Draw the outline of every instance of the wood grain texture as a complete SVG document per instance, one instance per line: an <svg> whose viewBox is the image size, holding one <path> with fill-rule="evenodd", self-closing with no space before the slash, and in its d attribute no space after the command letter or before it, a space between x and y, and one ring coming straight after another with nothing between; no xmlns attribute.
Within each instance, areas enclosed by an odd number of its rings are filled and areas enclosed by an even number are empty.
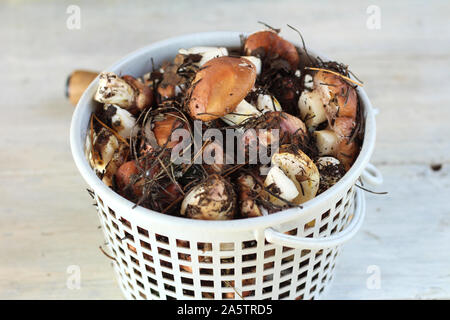
<svg viewBox="0 0 450 320"><path fill-rule="evenodd" d="M362 230L343 249L328 299L385 299L450 298L450 135L450 99L448 91L450 84L450 25L448 21L450 3L443 1L374 1L370 2L300 1L176 1L95 2L76 1L81 10L81 30L68 30L66 9L73 1L5 2L0 3L0 64L2 92L0 126L0 235L0 299L122 299L109 260L97 249L104 242L92 201L85 190L86 186L72 160L69 144L69 126L73 109L64 96L65 79L71 71L78 68L100 70L112 64L126 54L152 42L185 33L220 30L254 31L260 28L258 20L283 29L282 35L290 40L298 40L297 34L285 26L287 22L300 29L310 47L347 64L364 81L366 90L374 106L380 110L377 120L377 145L372 161L384 173L385 183L378 191L389 191L388 195L367 195L367 217ZM381 8L381 30L368 30L366 8L373 3ZM66 285L69 265L78 265L81 271L81 289L69 290ZM381 271L381 289L369 290L366 283L371 274L366 269L374 264ZM440 171L430 170L430 164L443 163Z"/></svg>

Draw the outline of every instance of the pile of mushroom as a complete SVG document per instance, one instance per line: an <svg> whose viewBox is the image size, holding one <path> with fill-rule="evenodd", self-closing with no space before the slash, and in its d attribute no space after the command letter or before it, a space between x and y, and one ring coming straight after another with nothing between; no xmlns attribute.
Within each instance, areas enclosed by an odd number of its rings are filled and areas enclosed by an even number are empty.
<svg viewBox="0 0 450 320"><path fill-rule="evenodd" d="M91 119L86 141L86 155L92 167L105 184L134 203L159 212L193 219L220 220L257 217L300 205L329 189L349 170L359 152L363 127L359 117L361 112L356 90L345 65L312 58L306 51L298 48L271 29L253 33L246 38L241 48L207 47L180 48L174 59L165 63L158 69L137 78L129 75L120 76L110 72L100 73L98 89L93 99L100 104ZM200 148L193 143L184 144L182 139L205 133L209 128L225 134L229 129L240 133L237 146L246 156L244 163L236 163L235 148L210 137L201 140ZM255 145L273 151L267 163L253 162L248 151ZM202 154L212 154L213 162L197 161ZM186 161L178 161L185 150L192 151ZM275 150L270 149L275 145L279 147Z"/></svg>

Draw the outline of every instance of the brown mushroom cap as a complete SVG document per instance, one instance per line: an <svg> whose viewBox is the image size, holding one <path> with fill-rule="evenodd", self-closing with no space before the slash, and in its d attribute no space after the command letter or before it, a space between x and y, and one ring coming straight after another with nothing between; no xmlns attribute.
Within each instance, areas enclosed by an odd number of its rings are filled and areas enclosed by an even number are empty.
<svg viewBox="0 0 450 320"><path fill-rule="evenodd" d="M244 99L253 87L256 80L256 67L248 60L243 58L231 57L226 56L215 58L209 61L198 71L188 94L190 98L188 106L191 117L204 121L210 121L221 117L235 110L236 106Z"/></svg>
<svg viewBox="0 0 450 320"><path fill-rule="evenodd" d="M247 154L251 145L257 145L259 149L262 146L267 147L270 145L274 146L277 143L285 143L304 144L308 138L308 131L303 121L293 115L280 111L270 111L259 117L251 129L256 129L254 130L247 130L242 136L239 144L239 148L244 148L243 152Z"/></svg>
<svg viewBox="0 0 450 320"><path fill-rule="evenodd" d="M300 137L302 141L306 140L308 131L304 122L300 119L288 113L280 111L273 111L265 113L266 123L272 123L271 127L272 126L279 127L280 131L280 139L282 139L286 134Z"/></svg>
<svg viewBox="0 0 450 320"><path fill-rule="evenodd" d="M135 107L139 110L133 110L134 112L129 111L134 114L138 113L138 112L150 107L153 102L153 91L149 87L130 75L124 75L122 78L131 86L133 87L136 93L135 100Z"/></svg>
<svg viewBox="0 0 450 320"><path fill-rule="evenodd" d="M338 138L339 143L337 152L336 157L344 166L347 171L349 170L355 159L358 153L359 149L358 145L355 141L351 141L350 139L353 129L355 125L355 121L351 118L345 117L338 117L335 121L334 126L334 130Z"/></svg>
<svg viewBox="0 0 450 320"><path fill-rule="evenodd" d="M161 147L172 148L176 146L180 141L172 141L171 136L173 132L177 129L184 128L182 129L187 129L186 125L179 117L176 113L172 112L167 113L158 115L162 118L153 120L153 128L152 130L154 134L158 144Z"/></svg>
<svg viewBox="0 0 450 320"><path fill-rule="evenodd" d="M351 136L356 124L356 120L358 104L358 100L356 91L353 86L337 75L324 71L320 71L315 74L314 79L315 86L321 93L323 102L326 110L328 121L330 126L337 135L339 144L335 155L338 160L343 164L346 170L349 170L358 153L359 147L357 143L351 140Z"/></svg>
<svg viewBox="0 0 450 320"><path fill-rule="evenodd" d="M293 44L279 36L277 33L271 30L267 30L265 31L261 31L251 34L247 39L244 46L245 51L247 55L251 55L253 51L257 49L262 48L267 52L275 53L289 62L289 63L293 69L297 69L299 65L300 59L298 52L296 48Z"/></svg>
<svg viewBox="0 0 450 320"><path fill-rule="evenodd" d="M136 161L131 160L122 164L118 169L115 175L116 182L118 190L120 194L128 199L131 199L142 194L142 183L136 183L131 186L132 180L135 177L139 174L139 170L135 162ZM131 187L128 190L127 187Z"/></svg>
<svg viewBox="0 0 450 320"><path fill-rule="evenodd" d="M348 83L340 77L334 74L328 72L320 71L315 74L314 78L314 82L316 86L325 86L327 87L331 97L331 99L336 98L337 102L334 106L326 105L327 112L330 116L334 118L339 117L348 117L354 119L356 118L357 108L357 96L356 91L353 86ZM334 107L336 109L329 109ZM319 88L322 90L325 88Z"/></svg>

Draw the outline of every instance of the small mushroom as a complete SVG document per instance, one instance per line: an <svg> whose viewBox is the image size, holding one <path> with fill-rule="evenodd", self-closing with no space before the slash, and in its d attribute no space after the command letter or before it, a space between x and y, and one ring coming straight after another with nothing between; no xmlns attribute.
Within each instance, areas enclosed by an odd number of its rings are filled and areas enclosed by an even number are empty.
<svg viewBox="0 0 450 320"><path fill-rule="evenodd" d="M135 93L133 87L124 80L115 74L111 72L102 72L99 76L99 81L98 88L94 97L95 100L101 103L114 104L124 108L128 108L134 104L135 97Z"/></svg>
<svg viewBox="0 0 450 320"><path fill-rule="evenodd" d="M172 148L176 146L180 141L173 141L171 136L174 131L178 129L187 129L185 122L174 112L168 112L166 113L161 113L156 116L151 123L153 133L158 145L161 147Z"/></svg>
<svg viewBox="0 0 450 320"><path fill-rule="evenodd" d="M93 145L86 146L90 149L90 152L88 151L89 160L92 168L96 171L100 173L104 173L105 169L108 164L113 158L115 154L119 147L119 142L117 138L106 128L102 128L98 133L99 134L94 134L93 141ZM87 140L88 138L90 142L90 137L88 135Z"/></svg>
<svg viewBox="0 0 450 320"><path fill-rule="evenodd" d="M296 48L293 44L279 36L275 31L271 30L264 30L252 34L247 38L245 42L244 49L247 55L254 55L256 49L264 49L265 53L276 54L288 61L293 70L297 70L300 60L298 52Z"/></svg>
<svg viewBox="0 0 450 320"><path fill-rule="evenodd" d="M342 78L337 75L323 71L318 71L313 78L314 83L313 90L318 92L325 107L330 125L332 125L334 120L338 117L348 117L354 119L356 118L357 106L358 101L356 91L353 87Z"/></svg>
<svg viewBox="0 0 450 320"><path fill-rule="evenodd" d="M320 95L317 91L310 91L304 90L298 100L298 106L300 113L300 118L304 121L308 128L314 128L323 122L327 120L326 112Z"/></svg>
<svg viewBox="0 0 450 320"><path fill-rule="evenodd" d="M345 173L345 169L338 159L331 157L321 157L317 159L315 163L319 171L320 175L320 183L318 193L319 194L325 191L331 187L335 184L342 178Z"/></svg>
<svg viewBox="0 0 450 320"><path fill-rule="evenodd" d="M189 111L192 117L204 121L210 121L221 117L235 110L236 106L244 99L253 87L256 80L256 67L248 60L243 58L229 57L219 57L209 61L198 71L188 92L189 101L188 104Z"/></svg>
<svg viewBox="0 0 450 320"><path fill-rule="evenodd" d="M281 144L300 144L307 141L308 137L308 133L305 125L302 120L285 112L277 111L269 111L256 119L257 123L252 123L251 130L246 130L242 135L238 148L242 148L243 154L247 154L251 147L254 146L258 148L262 147L267 148L269 147L274 148Z"/></svg>
<svg viewBox="0 0 450 320"><path fill-rule="evenodd" d="M280 206L284 206L293 201L299 194L298 189L294 181L289 178L284 171L277 166L273 166L269 171L266 178L264 182L265 187L269 189L273 193L277 196L269 195L269 200L274 204Z"/></svg>
<svg viewBox="0 0 450 320"><path fill-rule="evenodd" d="M152 102L152 96L153 97L151 89L133 77L128 75L122 77L122 78L111 72L102 72L99 76L99 85L94 98L97 102L108 104L113 104L123 108L135 114L140 110L142 110L150 106Z"/></svg>
<svg viewBox="0 0 450 320"><path fill-rule="evenodd" d="M275 111L272 112L268 112L264 114L266 125L267 123L269 129L279 129L279 138L282 143L288 137L291 142L299 140L305 142L308 136L308 132L306 127L303 121L296 117L288 113L285 112Z"/></svg>
<svg viewBox="0 0 450 320"><path fill-rule="evenodd" d="M111 128L115 130L119 135L126 139L136 135L138 131L136 127L136 120L131 113L124 109L116 105L106 104L103 109L104 109L104 114L107 119L107 123L111 124Z"/></svg>
<svg viewBox="0 0 450 320"><path fill-rule="evenodd" d="M118 169L115 175L115 179L119 193L123 196L128 199L134 199L141 196L143 191L144 180L141 178L139 176L140 171L134 160L132 160L122 164Z"/></svg>
<svg viewBox="0 0 450 320"><path fill-rule="evenodd" d="M195 186L187 193L181 205L180 214L193 219L214 220L227 220L232 219L235 213L236 203L236 196L234 191L232 185L223 178L214 174L205 181Z"/></svg>
<svg viewBox="0 0 450 320"><path fill-rule="evenodd" d="M124 75L122 78L126 81L133 87L135 94L135 96L134 103L138 110L138 111L142 111L151 106L151 105L153 101L153 94L152 89L137 79L129 75ZM131 110L129 111L133 113Z"/></svg>
<svg viewBox="0 0 450 320"><path fill-rule="evenodd" d="M301 150L288 145L280 146L280 150L272 156L272 164L280 169L289 180L293 182L298 192L298 194L289 201L297 205L301 204L315 197L318 190L320 178L318 170L313 161ZM278 186L283 183L277 182ZM292 197L293 193L288 195ZM283 182L287 184L288 186L288 182Z"/></svg>
<svg viewBox="0 0 450 320"><path fill-rule="evenodd" d="M184 62L184 56L178 53L172 62L168 62L163 65L162 72L162 79L157 88L157 91L163 101L174 97L180 92L180 87L184 85L185 80L182 76L178 74L178 70Z"/></svg>
<svg viewBox="0 0 450 320"><path fill-rule="evenodd" d="M332 156L338 159L344 166L346 171L349 170L358 152L359 148L356 142L352 141L349 141L348 137L350 137L353 126L353 121L349 118L338 118L334 121L337 123L334 131L330 129L320 130L315 131L313 134L314 135L319 156Z"/></svg>
<svg viewBox="0 0 450 320"><path fill-rule="evenodd" d="M140 143L139 152L142 155L147 155L157 150L161 150L163 147L169 154L171 149L175 148L180 142L182 142L185 136L183 132L179 135L177 130L188 130L188 125L181 114L176 112L170 112L159 110L154 110L156 114L144 120L142 134L143 132L143 138Z"/></svg>
<svg viewBox="0 0 450 320"><path fill-rule="evenodd" d="M253 176L249 174L241 174L237 179L237 183L239 191L239 207L241 216L245 218L262 216L262 211L258 206L255 200L261 192L262 190L261 186L258 184Z"/></svg>

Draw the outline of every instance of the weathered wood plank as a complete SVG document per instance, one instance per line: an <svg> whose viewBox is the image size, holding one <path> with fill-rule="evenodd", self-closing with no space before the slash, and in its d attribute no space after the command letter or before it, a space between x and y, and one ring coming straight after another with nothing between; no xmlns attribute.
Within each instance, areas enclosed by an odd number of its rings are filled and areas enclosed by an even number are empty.
<svg viewBox="0 0 450 320"><path fill-rule="evenodd" d="M336 278L327 297L331 299L353 299L357 298L372 299L411 299L450 298L450 256L449 252L450 234L450 208L447 203L450 192L450 166L445 166L439 171L434 171L424 165L382 165L378 167L384 173L385 183L379 190L388 191L389 195L380 195L366 194L367 204L366 221L357 236L344 246L341 259L337 264ZM367 268L374 265L378 267L380 272L380 289L369 289L366 284L368 278L374 275L374 271Z"/></svg>

